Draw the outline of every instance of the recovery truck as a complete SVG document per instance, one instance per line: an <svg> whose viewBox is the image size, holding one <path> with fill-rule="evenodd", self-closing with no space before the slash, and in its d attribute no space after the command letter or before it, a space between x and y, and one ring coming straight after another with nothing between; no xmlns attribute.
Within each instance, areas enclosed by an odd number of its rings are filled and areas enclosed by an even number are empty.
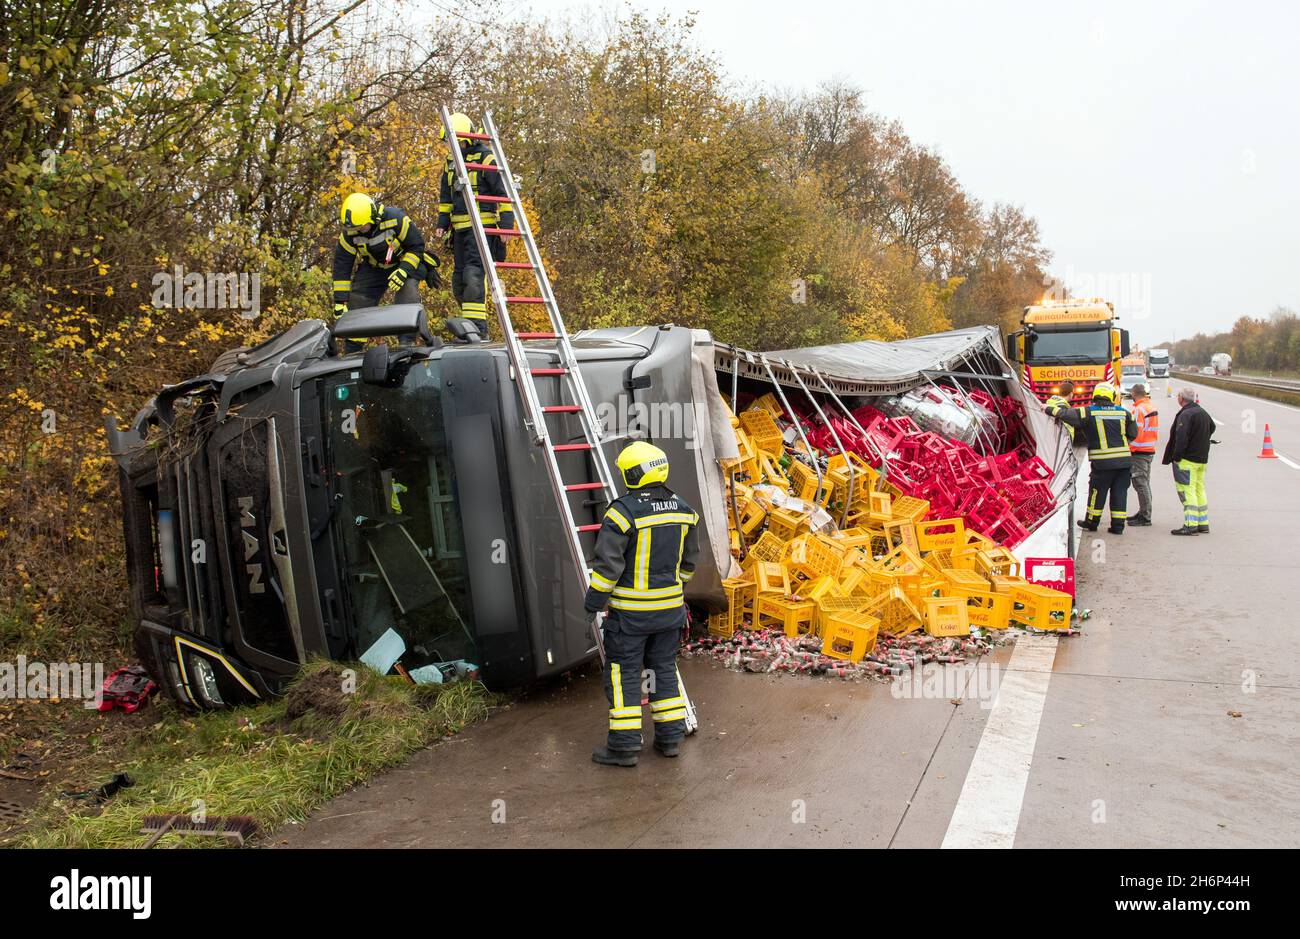
<svg viewBox="0 0 1300 939"><path fill-rule="evenodd" d="M1210 362L1215 375L1224 376L1231 376L1232 372L1232 361L1231 357L1228 353L1220 352L1212 355Z"/></svg>
<svg viewBox="0 0 1300 939"><path fill-rule="evenodd" d="M1091 400L1093 386L1102 381L1115 381L1119 378L1121 360L1129 354L1129 335L1127 330L1118 327L1113 305L1107 301L1093 298L1043 302L1025 307L1020 329L1005 337L1005 349L1008 360L1019 366L1022 385L1042 402L1059 392L1060 383L1067 379L1075 381L1072 403L1082 406Z"/></svg>
<svg viewBox="0 0 1300 939"><path fill-rule="evenodd" d="M476 670L494 687L511 687L568 670L596 655L578 581L539 451L526 428L510 362L502 344L459 341L445 345L430 335L418 304L351 311L330 328L318 320L306 320L259 346L221 355L207 374L163 390L121 431L110 417L107 436L119 469L136 644L142 660L173 698L209 709L273 696L309 657L371 661L370 654L436 681ZM670 484L695 507L702 503L693 437L692 331L681 326L610 331L575 343L584 377L606 425L603 444L611 461L629 435L650 437L672 460ZM689 601L720 605L723 597L708 526L700 525L702 560L686 592ZM337 341L396 335L403 343L339 355ZM591 499L580 522L596 523L605 503ZM565 454L573 479L588 471L580 454ZM554 379L536 382L545 405L558 389ZM546 366L549 354L529 351L530 361ZM650 413L658 426L642 427Z"/></svg>

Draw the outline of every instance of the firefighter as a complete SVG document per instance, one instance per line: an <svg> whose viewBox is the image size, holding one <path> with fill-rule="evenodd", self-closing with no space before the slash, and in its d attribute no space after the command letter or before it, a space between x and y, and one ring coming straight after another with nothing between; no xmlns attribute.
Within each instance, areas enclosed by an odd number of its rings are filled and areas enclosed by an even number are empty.
<svg viewBox="0 0 1300 939"><path fill-rule="evenodd" d="M1072 380L1066 379L1060 383L1057 389L1044 403L1044 409L1049 416L1056 417L1057 411L1070 408L1075 385ZM1066 425L1066 430L1073 442L1075 433L1073 426Z"/></svg>
<svg viewBox="0 0 1300 939"><path fill-rule="evenodd" d="M1127 492L1130 486L1131 458L1129 442L1137 436L1136 423L1131 415L1117 403L1117 392L1113 384L1102 381L1094 387L1091 405L1058 410L1055 418L1080 431L1087 444L1090 466L1089 495L1086 518L1077 524L1086 531L1097 531L1109 496L1110 502L1110 534L1123 535L1126 520Z"/></svg>
<svg viewBox="0 0 1300 939"><path fill-rule="evenodd" d="M679 689L676 660L679 637L687 619L682 586L692 577L698 558L697 512L665 485L669 469L666 453L646 441L633 441L619 455L616 463L629 492L609 505L598 532L585 609L592 624L608 604L603 636L605 654L604 687L610 705L607 744L592 751L595 763L635 767L642 744L642 669L650 670L649 700L654 726L654 749L665 757L675 757L685 732L686 702Z"/></svg>
<svg viewBox="0 0 1300 939"><path fill-rule="evenodd" d="M1143 527L1151 525L1152 496L1150 485L1150 471L1153 460L1158 434L1159 422L1158 411L1150 398L1148 386L1143 382L1132 385L1131 394L1134 403L1133 414L1137 427L1137 435L1130 445L1132 460L1131 476L1132 485L1138 496L1140 510L1127 521L1129 525Z"/></svg>
<svg viewBox="0 0 1300 939"><path fill-rule="evenodd" d="M353 193L344 200L340 214L341 233L334 250L333 267L333 299L335 316L340 315L348 310L377 305L386 291L393 290L393 303L420 303L418 285L422 280L435 289L440 285L436 258L425 251L424 240L418 228L402 209L380 204L365 193Z"/></svg>
<svg viewBox="0 0 1300 939"><path fill-rule="evenodd" d="M1183 507L1184 519L1182 527L1172 530L1171 534L1181 536L1209 533L1208 504L1205 488L1205 476L1211 444L1216 425L1212 417L1198 404L1196 391L1184 387L1177 393L1180 409L1174 420L1161 463L1172 466L1177 491Z"/></svg>
<svg viewBox="0 0 1300 939"><path fill-rule="evenodd" d="M456 170L453 157L448 154L440 186L439 213L435 237L441 241L450 232L454 263L452 290L462 316L474 321L483 337L487 337L487 320L484 283L485 276L484 265L475 237L469 212L476 208L484 228L514 229L513 206L507 202L479 202L472 198L467 206L465 195L456 185ZM472 122L465 114L457 113L450 118L465 164L494 166L497 159L486 142L461 138L459 134L472 133ZM500 173L496 171L466 168L474 194L504 198L505 192ZM488 241L493 261L504 261L505 245L502 236L490 235ZM446 140L446 127L440 130L440 139Z"/></svg>

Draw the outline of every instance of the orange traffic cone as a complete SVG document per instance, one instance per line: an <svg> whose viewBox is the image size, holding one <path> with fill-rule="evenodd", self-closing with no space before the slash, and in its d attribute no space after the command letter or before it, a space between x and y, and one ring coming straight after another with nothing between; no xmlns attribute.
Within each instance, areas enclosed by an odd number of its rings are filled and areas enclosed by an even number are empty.
<svg viewBox="0 0 1300 939"><path fill-rule="evenodd" d="M1275 453L1269 425L1266 424L1262 452L1257 456L1261 459L1278 459Z"/></svg>

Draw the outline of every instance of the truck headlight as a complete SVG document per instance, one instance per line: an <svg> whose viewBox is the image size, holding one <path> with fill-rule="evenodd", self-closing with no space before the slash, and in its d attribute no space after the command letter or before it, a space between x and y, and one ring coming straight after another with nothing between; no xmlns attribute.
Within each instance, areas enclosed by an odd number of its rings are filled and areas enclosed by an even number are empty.
<svg viewBox="0 0 1300 939"><path fill-rule="evenodd" d="M191 690L197 692L206 705L216 708L224 707L225 702L220 693L212 664L205 658L195 654L188 654L187 661L192 675Z"/></svg>

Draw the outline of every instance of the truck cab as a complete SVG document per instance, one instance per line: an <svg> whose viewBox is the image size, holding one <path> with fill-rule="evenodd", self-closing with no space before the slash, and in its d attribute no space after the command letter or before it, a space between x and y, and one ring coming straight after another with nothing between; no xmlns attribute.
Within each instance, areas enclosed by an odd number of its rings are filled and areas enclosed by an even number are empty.
<svg viewBox="0 0 1300 939"><path fill-rule="evenodd" d="M1112 304L1102 299L1047 301L1025 307L1020 329L1005 337L1005 349L1008 359L1019 366L1023 386L1043 402L1059 392L1060 382L1070 378L1076 386L1071 402L1080 405L1090 402L1094 386L1102 381L1116 381L1120 374L1120 362L1129 352L1129 336L1127 330L1119 328Z"/></svg>
<svg viewBox="0 0 1300 939"><path fill-rule="evenodd" d="M509 359L501 343L442 342L429 336L417 304L347 313L333 329L316 320L304 321L259 346L221 356L208 373L160 392L122 429L110 418L109 440L119 471L137 650L152 674L178 702L209 709L273 696L313 656L397 666L435 681L477 673L494 688L522 685L573 668L596 653L581 603L585 589L569 557L559 511L539 450L526 427ZM674 462L669 482L689 503L700 505L690 434L646 434L628 413L664 401L691 404L692 330L670 327L611 331L574 341L588 389L612 425L603 442L610 460L630 435L649 436ZM687 599L720 603L722 594L707 531L701 526L702 559ZM337 340L396 335L399 344L343 355ZM599 521L605 504L579 495L573 504L578 524ZM573 453L566 477L593 479L582 453ZM559 385L537 382L543 404L558 403ZM576 420L566 415L555 436L581 436ZM554 354L540 347L528 357L549 365ZM360 321L362 328L340 333L339 325Z"/></svg>
<svg viewBox="0 0 1300 939"><path fill-rule="evenodd" d="M1146 357L1147 375L1151 378L1165 378L1169 377L1172 364L1170 350L1166 348L1154 348L1147 350Z"/></svg>

